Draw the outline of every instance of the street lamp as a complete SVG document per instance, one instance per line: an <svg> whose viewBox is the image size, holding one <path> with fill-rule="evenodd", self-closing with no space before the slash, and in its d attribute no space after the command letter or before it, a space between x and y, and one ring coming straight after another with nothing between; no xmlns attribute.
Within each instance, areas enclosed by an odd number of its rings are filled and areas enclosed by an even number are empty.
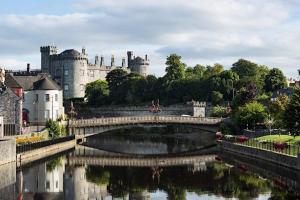
<svg viewBox="0 0 300 200"><path fill-rule="evenodd" d="M37 132L39 131L38 118L39 120L38 112L39 114L38 105L38 98L36 98L33 102L34 106L35 104L36 112L36 118Z"/></svg>

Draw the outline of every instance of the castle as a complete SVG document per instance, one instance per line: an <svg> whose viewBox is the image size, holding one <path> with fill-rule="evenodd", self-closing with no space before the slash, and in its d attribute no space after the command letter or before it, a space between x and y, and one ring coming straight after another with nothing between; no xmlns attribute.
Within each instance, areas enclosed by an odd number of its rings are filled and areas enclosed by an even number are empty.
<svg viewBox="0 0 300 200"><path fill-rule="evenodd" d="M127 67L126 64L126 59L122 57L122 62L121 66L116 66L114 56L111 57L111 62L109 66L105 65L103 56L101 56L99 61L99 56L95 56L94 63L90 63L87 56L85 48L83 48L81 53L73 49L66 50L58 54L58 49L54 46L44 46L40 48L41 56L41 67L42 73L49 73L54 80L63 88L64 99L76 98L80 98L84 97L85 93L85 88L86 84L94 81L100 79L104 80L107 74L112 70L118 68L124 69L125 71L137 73L143 76L148 76L149 61L147 55L143 58L134 56L132 51L127 51Z"/></svg>

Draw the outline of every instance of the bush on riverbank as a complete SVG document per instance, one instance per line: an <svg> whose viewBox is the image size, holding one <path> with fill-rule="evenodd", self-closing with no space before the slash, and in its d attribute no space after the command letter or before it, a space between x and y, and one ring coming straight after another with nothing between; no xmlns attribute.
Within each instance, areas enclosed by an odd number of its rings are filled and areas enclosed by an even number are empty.
<svg viewBox="0 0 300 200"><path fill-rule="evenodd" d="M300 144L300 136L296 136L296 137L288 135L266 135L268 136L264 136L256 138L256 140L261 141L259 142L268 141L277 143L281 143L296 144Z"/></svg>

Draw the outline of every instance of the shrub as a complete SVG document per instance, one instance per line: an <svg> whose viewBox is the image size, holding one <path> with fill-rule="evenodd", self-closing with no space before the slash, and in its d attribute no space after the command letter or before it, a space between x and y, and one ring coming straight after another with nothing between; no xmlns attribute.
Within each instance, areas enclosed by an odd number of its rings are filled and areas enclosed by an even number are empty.
<svg viewBox="0 0 300 200"><path fill-rule="evenodd" d="M227 117L229 114L228 108L226 107L218 106L214 106L216 107L213 107L211 115L213 117Z"/></svg>
<svg viewBox="0 0 300 200"><path fill-rule="evenodd" d="M217 91L213 91L211 95L211 101L213 105L217 105L221 103L223 99L223 94Z"/></svg>

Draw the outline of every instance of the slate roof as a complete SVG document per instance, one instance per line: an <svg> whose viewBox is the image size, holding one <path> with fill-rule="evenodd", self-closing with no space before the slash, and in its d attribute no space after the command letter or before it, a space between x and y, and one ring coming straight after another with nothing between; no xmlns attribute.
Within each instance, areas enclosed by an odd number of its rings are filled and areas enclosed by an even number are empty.
<svg viewBox="0 0 300 200"><path fill-rule="evenodd" d="M60 56L67 57L80 57L81 55L77 50L73 49L70 49L66 50L61 53L60 52Z"/></svg>
<svg viewBox="0 0 300 200"><path fill-rule="evenodd" d="M5 84L7 87L14 88L21 88L20 84L18 84L18 82L14 79L13 75L12 75L8 73L6 73L5 76Z"/></svg>
<svg viewBox="0 0 300 200"><path fill-rule="evenodd" d="M61 90L61 88L51 79L47 77L45 77L33 83L33 90Z"/></svg>
<svg viewBox="0 0 300 200"><path fill-rule="evenodd" d="M24 91L28 90L32 90L33 88L33 83L41 79L47 75L38 74L40 75L34 76L13 76L13 77L18 84L22 87Z"/></svg>
<svg viewBox="0 0 300 200"><path fill-rule="evenodd" d="M60 86L57 85L48 75L44 74L39 74L35 76L11 76L12 79L14 79L15 83L22 87L24 91L29 90L61 90ZM8 85L6 85L9 87L12 87Z"/></svg>

